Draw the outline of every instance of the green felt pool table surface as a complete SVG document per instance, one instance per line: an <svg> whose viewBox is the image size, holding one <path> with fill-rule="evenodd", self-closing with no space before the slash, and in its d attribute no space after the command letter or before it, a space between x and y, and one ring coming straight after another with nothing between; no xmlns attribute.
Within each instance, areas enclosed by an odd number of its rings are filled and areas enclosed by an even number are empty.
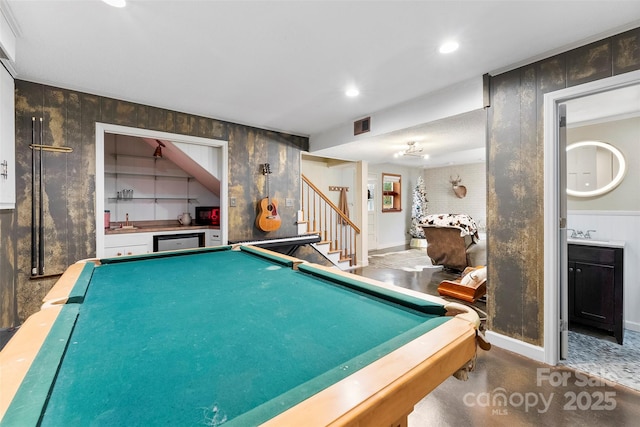
<svg viewBox="0 0 640 427"><path fill-rule="evenodd" d="M367 282L357 276L340 273L246 246L242 250L220 247L85 262L63 301L48 301L42 311L56 308L59 312L2 420L3 425L193 425L257 425L262 424L450 321L443 304Z"/></svg>

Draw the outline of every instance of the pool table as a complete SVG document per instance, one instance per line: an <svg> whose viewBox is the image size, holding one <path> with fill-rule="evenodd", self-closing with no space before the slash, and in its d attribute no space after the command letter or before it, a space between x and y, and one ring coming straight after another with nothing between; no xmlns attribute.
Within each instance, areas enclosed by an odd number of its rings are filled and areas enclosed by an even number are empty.
<svg viewBox="0 0 640 427"><path fill-rule="evenodd" d="M46 296L41 310L28 318L0 354L2 389L0 400L1 425L276 425L381 425L404 425L414 405L453 373L469 369L476 355L478 316L468 307L250 246L223 246L115 258L82 260L69 267Z"/></svg>

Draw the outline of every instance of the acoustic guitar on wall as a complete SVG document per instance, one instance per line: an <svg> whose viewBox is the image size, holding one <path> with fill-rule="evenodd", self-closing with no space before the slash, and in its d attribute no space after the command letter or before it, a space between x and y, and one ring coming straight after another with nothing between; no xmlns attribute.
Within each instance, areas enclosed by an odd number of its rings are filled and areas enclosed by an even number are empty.
<svg viewBox="0 0 640 427"><path fill-rule="evenodd" d="M258 207L259 212L256 218L256 226L261 230L266 232L278 230L282 222L279 215L276 201L271 199L269 187L269 176L271 173L269 162L262 165L262 172L266 177L266 181L267 197L264 198L259 202Z"/></svg>

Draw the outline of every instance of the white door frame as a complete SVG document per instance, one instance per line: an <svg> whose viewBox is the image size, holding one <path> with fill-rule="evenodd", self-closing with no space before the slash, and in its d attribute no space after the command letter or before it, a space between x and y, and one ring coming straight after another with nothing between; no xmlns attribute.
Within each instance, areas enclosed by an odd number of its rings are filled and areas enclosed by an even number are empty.
<svg viewBox="0 0 640 427"><path fill-rule="evenodd" d="M367 191L368 189L368 184L372 181L374 185L374 189L373 198L374 208L371 215L373 218L373 222L369 222L368 219L369 214L368 207L368 199L367 202L367 223L368 229L367 233L373 234L373 241L369 241L368 235L367 237L368 241L367 250L373 250L377 249L377 213L376 204L378 199L376 192L380 191L379 186L378 179L378 175L373 173L367 173Z"/></svg>
<svg viewBox="0 0 640 427"><path fill-rule="evenodd" d="M640 83L640 70L544 94L544 277L544 362L555 366L559 362L560 348L560 294L561 286L567 286L567 266L560 262L567 251L566 244L561 245L559 187L561 167L559 160L558 122L557 117L558 104L580 97Z"/></svg>
<svg viewBox="0 0 640 427"><path fill-rule="evenodd" d="M96 143L95 184L96 246L96 253L101 255L104 244L104 137L105 133L153 139L161 139L169 141L190 144L205 145L219 148L221 152L220 178L220 207L228 206L227 202L228 192L228 141L158 131L96 122ZM220 219L220 229L222 244L226 244L228 237L228 214L223 214ZM223 212L228 212L227 208L223 208Z"/></svg>

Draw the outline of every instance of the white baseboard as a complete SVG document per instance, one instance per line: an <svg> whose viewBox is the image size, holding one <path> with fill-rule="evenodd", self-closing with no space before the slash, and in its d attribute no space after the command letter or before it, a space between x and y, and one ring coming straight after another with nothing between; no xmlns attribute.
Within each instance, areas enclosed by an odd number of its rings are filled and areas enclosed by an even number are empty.
<svg viewBox="0 0 640 427"><path fill-rule="evenodd" d="M383 245L379 245L375 250L379 250L384 249L395 247L404 246L408 245L411 242L408 240L403 240L405 241L400 241L387 243Z"/></svg>
<svg viewBox="0 0 640 427"><path fill-rule="evenodd" d="M633 331L640 332L640 323L631 321L625 321L624 324L624 328Z"/></svg>
<svg viewBox="0 0 640 427"><path fill-rule="evenodd" d="M486 331L486 338L492 345L526 357L545 364L544 352L544 348L537 346L500 334L490 331Z"/></svg>

